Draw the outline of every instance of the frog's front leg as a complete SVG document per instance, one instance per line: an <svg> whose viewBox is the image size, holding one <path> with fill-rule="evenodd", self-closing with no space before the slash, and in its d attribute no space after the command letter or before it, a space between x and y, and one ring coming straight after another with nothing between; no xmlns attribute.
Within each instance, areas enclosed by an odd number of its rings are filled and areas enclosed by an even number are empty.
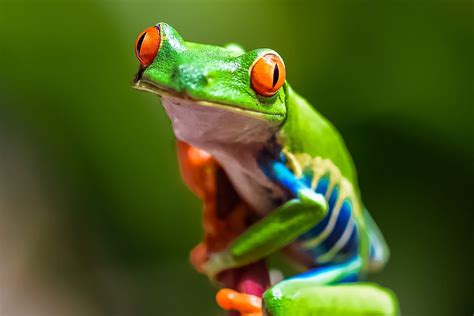
<svg viewBox="0 0 474 316"><path fill-rule="evenodd" d="M289 244L324 218L327 212L328 207L324 196L316 193L308 187L301 181L280 161L271 161L263 167L268 175L275 181L284 187L293 194L295 198L285 203L276 209L270 214L249 228L233 242L226 251L213 254L204 267L204 271L212 280L221 271L242 266L266 257Z"/></svg>

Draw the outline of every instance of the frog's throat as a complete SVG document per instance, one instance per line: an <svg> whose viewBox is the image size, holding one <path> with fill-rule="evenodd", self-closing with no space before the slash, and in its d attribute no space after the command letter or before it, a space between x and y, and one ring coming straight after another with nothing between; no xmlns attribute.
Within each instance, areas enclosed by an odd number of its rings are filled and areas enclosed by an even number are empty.
<svg viewBox="0 0 474 316"><path fill-rule="evenodd" d="M200 102L171 95L161 95L162 104L172 122L173 128L176 136L180 139L205 150L212 150L207 147L211 145L234 144L264 144L275 134L279 127L278 123L268 120L264 120L253 115L249 115L241 110L235 110L229 111L229 107L224 106L204 105Z"/></svg>
<svg viewBox="0 0 474 316"><path fill-rule="evenodd" d="M161 97L175 97L192 101L196 104L205 107L221 109L246 116L263 120L276 122L280 122L280 123L284 121L284 116L279 114L274 114L261 112L243 108L238 105L225 103L213 102L203 100L195 99L185 93L179 93L170 89L166 89L165 87L161 87L143 80L137 80L132 88L143 91L150 92Z"/></svg>

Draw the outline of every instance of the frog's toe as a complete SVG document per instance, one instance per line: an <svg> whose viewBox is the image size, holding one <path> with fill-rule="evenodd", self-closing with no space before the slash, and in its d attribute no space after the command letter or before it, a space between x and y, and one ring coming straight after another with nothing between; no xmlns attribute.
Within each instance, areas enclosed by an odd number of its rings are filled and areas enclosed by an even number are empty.
<svg viewBox="0 0 474 316"><path fill-rule="evenodd" d="M190 258L191 263L195 269L199 272L203 273L203 267L210 257L208 248L206 244L204 243L200 243L191 251Z"/></svg>
<svg viewBox="0 0 474 316"><path fill-rule="evenodd" d="M218 304L222 309L227 310L234 310L240 312L244 316L262 316L262 301L259 297L252 295L242 293L229 289L221 289L216 296L216 300Z"/></svg>

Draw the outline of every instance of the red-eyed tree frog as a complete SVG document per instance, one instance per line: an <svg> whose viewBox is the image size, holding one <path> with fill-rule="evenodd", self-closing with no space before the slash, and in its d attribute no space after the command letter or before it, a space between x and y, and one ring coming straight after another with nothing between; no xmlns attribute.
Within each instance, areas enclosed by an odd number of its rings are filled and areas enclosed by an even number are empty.
<svg viewBox="0 0 474 316"><path fill-rule="evenodd" d="M186 183L204 202L204 217L205 239L192 253L191 259L194 266L218 285L235 287L220 290L217 295L218 304L225 309L237 311L246 316L269 315L398 315L398 304L393 292L372 283L361 282L367 274L384 266L390 254L382 235L362 203L354 164L341 137L334 127L287 83L285 65L281 56L271 49L257 49L246 52L235 44L223 47L187 42L168 24L160 23L141 32L136 41L135 52L140 64L134 87L158 95L171 123L178 142L178 153L182 175ZM270 285L268 277L257 276L267 256L280 251L305 270L301 273ZM233 286L229 271L243 271L250 281L261 284L259 290L247 285Z"/></svg>

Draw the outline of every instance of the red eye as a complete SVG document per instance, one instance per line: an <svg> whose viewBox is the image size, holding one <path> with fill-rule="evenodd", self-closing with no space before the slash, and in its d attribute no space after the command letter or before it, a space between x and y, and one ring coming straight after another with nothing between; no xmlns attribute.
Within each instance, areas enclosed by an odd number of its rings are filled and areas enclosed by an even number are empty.
<svg viewBox="0 0 474 316"><path fill-rule="evenodd" d="M140 34L137 38L135 46L135 53L141 64L146 67L152 63L159 50L161 38L160 37L160 31L158 26L147 28L147 29Z"/></svg>
<svg viewBox="0 0 474 316"><path fill-rule="evenodd" d="M286 76L285 66L282 60L277 54L270 53L259 58L255 63L251 71L251 84L253 89L260 95L267 97L274 96L284 83Z"/></svg>

